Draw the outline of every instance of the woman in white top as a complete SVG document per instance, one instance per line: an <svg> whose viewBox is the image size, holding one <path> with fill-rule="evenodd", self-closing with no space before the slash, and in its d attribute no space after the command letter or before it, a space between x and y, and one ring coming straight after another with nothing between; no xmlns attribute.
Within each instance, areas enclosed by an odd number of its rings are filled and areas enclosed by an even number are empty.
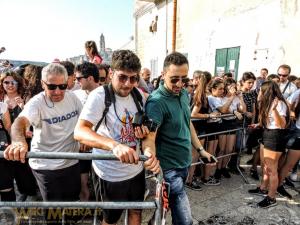
<svg viewBox="0 0 300 225"><path fill-rule="evenodd" d="M291 114L295 119L295 127L289 131L288 140L287 146L288 150L287 156L284 164L280 170L279 173L279 185L277 189L277 192L281 195L290 199L293 197L285 190L285 189L283 185L284 180L296 164L300 159L300 90L298 89L297 91L293 93L287 101L290 104Z"/></svg>
<svg viewBox="0 0 300 225"><path fill-rule="evenodd" d="M255 189L249 190L249 193L256 194L268 194L262 201L258 203L258 207L265 208L277 205L275 197L278 185L278 163L279 159L286 149L286 142L284 141L287 131L287 127L289 123L289 109L285 100L277 84L272 81L267 81L262 84L258 98L259 103L259 124L263 129L263 142L264 146L261 157L263 161L263 179L260 186Z"/></svg>
<svg viewBox="0 0 300 225"><path fill-rule="evenodd" d="M246 106L244 102L242 94L237 92L237 88L236 81L231 78L227 78L224 84L224 97L218 97L214 99L211 99L211 106L215 109L223 114L234 114L234 116L228 117L223 118L222 122L221 131L225 131L235 129L239 126L235 118L242 120L243 118L242 113L246 112ZM222 156L223 155L232 153L234 151L236 139L236 131L221 135L219 135L219 146L220 150L218 156ZM218 160L219 161L218 165L218 169L216 170L215 177L216 179L220 179L222 174L226 178L230 178L231 176L226 168L229 161L231 157L226 157Z"/></svg>

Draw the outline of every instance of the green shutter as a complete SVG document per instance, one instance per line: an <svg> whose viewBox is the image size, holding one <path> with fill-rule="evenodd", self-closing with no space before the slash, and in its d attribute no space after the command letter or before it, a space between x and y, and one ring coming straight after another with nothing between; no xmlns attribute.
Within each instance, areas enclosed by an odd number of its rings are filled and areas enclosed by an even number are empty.
<svg viewBox="0 0 300 225"><path fill-rule="evenodd" d="M234 73L234 78L237 79L239 62L240 47L232 47L234 48L230 48L216 49L215 66L215 74L218 74L219 76L222 71L225 73L226 72L230 72Z"/></svg>

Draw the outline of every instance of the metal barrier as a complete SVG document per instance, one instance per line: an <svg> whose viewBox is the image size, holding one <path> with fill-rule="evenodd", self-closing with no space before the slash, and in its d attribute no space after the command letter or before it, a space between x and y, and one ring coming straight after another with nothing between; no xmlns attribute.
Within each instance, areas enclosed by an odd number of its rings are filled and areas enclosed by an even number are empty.
<svg viewBox="0 0 300 225"><path fill-rule="evenodd" d="M153 225L162 225L162 194L163 176L162 171L157 175L156 180L156 186L157 184L155 199L154 201L144 202L0 202L0 207L25 208L87 208L98 209L96 208L107 209L155 209ZM77 153L55 152L29 152L26 154L26 158L36 158L59 159L69 159L92 160L118 160L118 158L112 154L102 154L104 155L89 153ZM145 161L149 158L141 154L139 157L139 161ZM0 158L4 158L4 155L2 151L0 151Z"/></svg>
<svg viewBox="0 0 300 225"><path fill-rule="evenodd" d="M234 155L237 155L237 159L236 168L239 173L242 177L245 183L249 185L249 181L248 180L240 169L239 165L240 163L240 157L242 149L242 142L245 135L245 117L244 115L243 120L242 127L234 129L232 129L224 131L217 132L205 134L203 135L198 135L198 138L202 139L210 136L219 135L233 132L242 131L242 137L240 141L241 142L239 147L240 147L238 151L232 153L226 154L215 158L219 159L227 157ZM216 119L229 117L236 116L233 114L221 114L220 116L216 117ZM200 119L196 118L192 118L191 121L193 122L197 121L202 120L212 119L210 118ZM199 165L200 164L204 164L203 162L199 161L200 162L192 163L191 166Z"/></svg>

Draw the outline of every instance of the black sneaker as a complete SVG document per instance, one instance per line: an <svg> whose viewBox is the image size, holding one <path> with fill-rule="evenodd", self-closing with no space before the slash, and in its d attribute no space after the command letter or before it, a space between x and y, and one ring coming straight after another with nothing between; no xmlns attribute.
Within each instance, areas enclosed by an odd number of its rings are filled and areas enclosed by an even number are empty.
<svg viewBox="0 0 300 225"><path fill-rule="evenodd" d="M250 176L255 180L259 180L259 176L257 170L253 169L250 169Z"/></svg>
<svg viewBox="0 0 300 225"><path fill-rule="evenodd" d="M291 188L295 188L295 186L293 182L288 178L285 178L285 185L291 187Z"/></svg>
<svg viewBox="0 0 300 225"><path fill-rule="evenodd" d="M207 186L215 186L220 185L220 181L216 179L213 177L209 177L207 180L203 178L202 180L201 178L202 183Z"/></svg>
<svg viewBox="0 0 300 225"><path fill-rule="evenodd" d="M281 186L278 186L277 191L280 196L285 197L289 199L292 199L291 193L290 195L285 189L283 185L279 185Z"/></svg>
<svg viewBox="0 0 300 225"><path fill-rule="evenodd" d="M197 180L194 180L190 183L186 183L185 186L190 189L197 191L201 191L202 189L201 185L200 184Z"/></svg>
<svg viewBox="0 0 300 225"><path fill-rule="evenodd" d="M227 168L222 168L221 170L221 174L226 178L231 178L231 176Z"/></svg>
<svg viewBox="0 0 300 225"><path fill-rule="evenodd" d="M268 196L266 196L262 201L257 204L258 207L263 208L267 208L272 207L277 205L276 199L274 197L273 199Z"/></svg>
<svg viewBox="0 0 300 225"><path fill-rule="evenodd" d="M268 192L267 190L261 190L260 187L256 187L258 188L248 190L248 193L261 196L267 196Z"/></svg>

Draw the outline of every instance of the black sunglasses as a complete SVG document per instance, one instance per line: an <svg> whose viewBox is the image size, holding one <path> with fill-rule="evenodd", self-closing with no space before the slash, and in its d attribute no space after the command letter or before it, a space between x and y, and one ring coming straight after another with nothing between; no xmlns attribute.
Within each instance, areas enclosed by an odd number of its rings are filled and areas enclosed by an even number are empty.
<svg viewBox="0 0 300 225"><path fill-rule="evenodd" d="M49 90L57 90L55 89L59 88L59 90L66 90L67 88L67 84L58 84L60 85L52 84L47 84L44 80L43 82L47 87Z"/></svg>
<svg viewBox="0 0 300 225"><path fill-rule="evenodd" d="M137 76L133 76L129 77L123 74L119 75L118 76L119 81L123 83L127 82L128 78L130 82L132 84L133 84L137 82L138 81L138 77Z"/></svg>
<svg viewBox="0 0 300 225"><path fill-rule="evenodd" d="M278 74L278 76L283 77L288 77L288 73L287 75L283 74Z"/></svg>
<svg viewBox="0 0 300 225"><path fill-rule="evenodd" d="M181 82L185 84L189 82L190 79L187 77L182 78L178 77L173 77L175 78L170 78L170 82L173 84L177 84L175 83L179 82L180 79L181 81Z"/></svg>
<svg viewBox="0 0 300 225"><path fill-rule="evenodd" d="M80 81L80 80L84 78L84 79L88 78L83 76L81 77L76 77L76 79L79 83Z"/></svg>
<svg viewBox="0 0 300 225"><path fill-rule="evenodd" d="M105 82L106 81L106 77L99 77L99 81L101 82Z"/></svg>

